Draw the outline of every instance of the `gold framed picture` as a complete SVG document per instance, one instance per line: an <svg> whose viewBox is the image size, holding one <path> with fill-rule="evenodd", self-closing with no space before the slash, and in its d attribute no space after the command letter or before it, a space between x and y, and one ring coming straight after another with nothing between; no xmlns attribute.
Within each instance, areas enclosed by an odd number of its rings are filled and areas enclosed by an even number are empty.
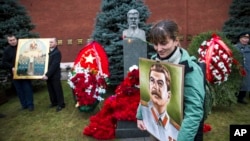
<svg viewBox="0 0 250 141"><path fill-rule="evenodd" d="M14 79L41 79L43 75L47 72L49 55L48 56L49 50L49 42L50 38L32 38L28 39L19 39L18 42L17 52L15 62Z"/></svg>

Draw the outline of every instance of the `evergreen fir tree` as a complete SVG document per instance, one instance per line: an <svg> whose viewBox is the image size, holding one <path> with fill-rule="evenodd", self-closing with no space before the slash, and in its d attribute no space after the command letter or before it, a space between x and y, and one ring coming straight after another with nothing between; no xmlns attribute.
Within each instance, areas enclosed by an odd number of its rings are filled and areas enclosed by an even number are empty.
<svg viewBox="0 0 250 141"><path fill-rule="evenodd" d="M127 19L127 12L132 9L136 9L139 11L140 15L140 19L139 28L143 29L146 33L146 35L149 30L150 25L146 23L147 17L148 19L150 13L147 7L142 0L102 0L101 9L100 13L97 16L95 25L95 29L92 34L92 38L103 46L108 56L109 60L110 68L109 68L111 76L110 77L110 84L112 85L116 85L120 83L123 79L123 53L122 36L122 32L123 30L128 28Z"/></svg>
<svg viewBox="0 0 250 141"><path fill-rule="evenodd" d="M248 0L233 0L229 10L229 14L230 16L228 20L224 23L223 29L222 29L227 38L231 40L234 43L238 42L237 41L237 37L241 32L248 31L250 32L250 11L250 1Z"/></svg>
<svg viewBox="0 0 250 141"><path fill-rule="evenodd" d="M35 28L35 25L31 23L31 20L26 11L25 7L20 4L17 0L3 0L5 1L0 1L0 32L0 47L2 47L6 45L7 43L4 36L7 34L13 34L17 36L18 38L37 37L38 37L38 34L30 32L32 30Z"/></svg>
<svg viewBox="0 0 250 141"><path fill-rule="evenodd" d="M3 51L4 47L8 44L6 39L5 36L5 35L10 34L14 34L18 38L37 37L38 37L38 34L29 32L33 29L34 29L35 25L32 24L31 21L30 17L27 14L25 7L24 7L16 0L0 0L0 63L1 63ZM2 75L4 70L2 70L0 69L0 72Z"/></svg>

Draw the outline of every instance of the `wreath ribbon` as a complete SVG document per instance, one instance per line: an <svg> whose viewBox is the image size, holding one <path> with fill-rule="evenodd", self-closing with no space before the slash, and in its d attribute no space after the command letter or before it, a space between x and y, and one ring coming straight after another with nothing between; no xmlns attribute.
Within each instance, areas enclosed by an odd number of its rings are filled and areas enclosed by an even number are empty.
<svg viewBox="0 0 250 141"><path fill-rule="evenodd" d="M210 69L210 64L211 66L213 54L215 47L216 44L219 45L220 49L221 49L230 57L232 57L232 52L227 46L220 38L218 35L214 34L213 33L212 38L210 41L210 45L209 45L205 56L205 60L206 66L209 66L207 67L206 68L206 77L209 82L213 82L213 77L212 73Z"/></svg>

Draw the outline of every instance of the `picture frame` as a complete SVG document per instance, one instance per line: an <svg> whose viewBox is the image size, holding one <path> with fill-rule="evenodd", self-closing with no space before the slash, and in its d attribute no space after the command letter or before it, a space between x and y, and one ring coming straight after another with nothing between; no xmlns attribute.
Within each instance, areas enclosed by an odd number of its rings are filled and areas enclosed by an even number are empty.
<svg viewBox="0 0 250 141"><path fill-rule="evenodd" d="M15 66L13 79L41 79L48 69L49 49L49 42L50 38L31 38L27 39L19 39L18 42L17 51L15 61Z"/></svg>
<svg viewBox="0 0 250 141"><path fill-rule="evenodd" d="M183 107L184 73L184 66L179 64L175 64L163 62L161 62L144 58L140 58L139 60L140 84L140 105L142 113L143 121L146 127L147 131L157 139L160 140L166 140L166 136L169 138L174 139L178 134L178 129L181 125L183 118ZM152 109L157 108L153 106L155 104L152 100L150 95L154 96L153 95L150 91L150 85L151 81L150 70L153 65L157 64L157 63L162 65L163 66L168 70L170 77L170 91L171 95L169 99L170 99L166 107L166 112L168 119L169 124L164 125L165 128L162 128L157 125L158 117L154 116L154 113ZM177 128L172 130L173 129L169 127L170 123L173 124L170 126L174 126ZM160 100L164 94L165 96L169 94L162 93ZM155 83L159 81L154 79ZM163 72L159 72L157 73L161 73L165 74Z"/></svg>

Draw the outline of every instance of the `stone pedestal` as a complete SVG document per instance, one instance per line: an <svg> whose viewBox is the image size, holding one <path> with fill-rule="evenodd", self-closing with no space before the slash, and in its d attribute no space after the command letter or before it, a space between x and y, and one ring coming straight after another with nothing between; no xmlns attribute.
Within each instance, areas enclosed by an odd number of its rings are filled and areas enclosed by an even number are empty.
<svg viewBox="0 0 250 141"><path fill-rule="evenodd" d="M123 42L123 51L124 69L124 78L125 78L131 66L136 65L139 67L139 58L147 58L147 43L139 39L124 39ZM146 131L142 131L137 128L137 126L136 122L128 121L118 121L117 124L116 134L116 138L129 138L148 137L149 135L150 134Z"/></svg>
<svg viewBox="0 0 250 141"><path fill-rule="evenodd" d="M67 80L68 78L69 71L68 71L65 69L61 69L61 80Z"/></svg>
<svg viewBox="0 0 250 141"><path fill-rule="evenodd" d="M123 51L124 69L124 78L125 78L129 70L129 67L133 66L131 65L135 65L139 66L139 58L147 58L147 46L146 42L143 41L138 39L124 39L123 42Z"/></svg>
<svg viewBox="0 0 250 141"><path fill-rule="evenodd" d="M128 121L118 121L117 124L116 134L116 138L133 138L144 137L148 137L149 135L150 134L146 131L142 131L137 128L137 126L136 122Z"/></svg>

